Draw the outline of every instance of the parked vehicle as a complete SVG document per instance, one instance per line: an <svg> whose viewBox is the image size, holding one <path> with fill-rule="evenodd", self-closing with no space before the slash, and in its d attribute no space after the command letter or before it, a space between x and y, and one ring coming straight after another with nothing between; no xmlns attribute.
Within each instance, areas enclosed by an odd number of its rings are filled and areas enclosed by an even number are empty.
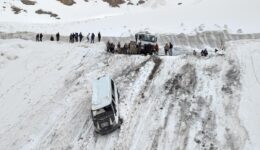
<svg viewBox="0 0 260 150"><path fill-rule="evenodd" d="M147 55L145 54L149 54L151 55L156 52L155 47L155 46L157 42L157 38L156 36L151 34L148 32L140 32L136 34L135 37L137 37L138 44L140 52L141 53Z"/></svg>
<svg viewBox="0 0 260 150"><path fill-rule="evenodd" d="M103 76L105 77L101 77L94 81L93 87L92 104L91 113L93 121L95 128L95 132L99 133L100 134L107 134L119 128L122 123L122 119L120 119L119 112L119 95L118 90L113 80L108 76Z"/></svg>

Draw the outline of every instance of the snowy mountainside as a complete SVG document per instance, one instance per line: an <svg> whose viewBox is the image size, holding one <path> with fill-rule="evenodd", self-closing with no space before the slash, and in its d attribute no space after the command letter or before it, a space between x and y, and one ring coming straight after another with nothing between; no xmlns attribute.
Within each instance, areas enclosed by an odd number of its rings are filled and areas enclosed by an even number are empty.
<svg viewBox="0 0 260 150"><path fill-rule="evenodd" d="M75 44L59 43L46 41L41 43L18 39L0 40L0 106L0 147L4 149L130 149L231 149L247 150L260 149L258 128L259 122L257 111L260 85L256 82L260 77L258 56L260 40L240 41L232 41L227 43L227 52L225 56L218 56L211 52L208 58L186 54L182 54L170 57L114 55L104 52L105 47L103 43L91 45L87 43ZM95 135L90 113L92 88L92 81L98 77L109 73L115 80L121 96L120 103L120 114L124 121L120 130L105 136Z"/></svg>
<svg viewBox="0 0 260 150"><path fill-rule="evenodd" d="M90 32L96 32L101 31L104 35L117 36L128 36L142 30L146 30L155 33L194 33L212 30L228 30L233 33L256 33L260 32L258 26L260 26L260 22L254 18L258 18L258 9L260 6L260 2L257 0L248 1L240 0L228 0L230 1L220 0L209 1L203 0L150 0L141 5L127 5L127 2L119 6L121 7L111 7L108 3L101 1L95 1L91 0L87 2L83 0L75 0L76 3L70 6L64 5L58 1L54 0L37 0L35 5L25 5L19 1L5 0L0 2L0 10L1 14L0 19L0 31L5 32L27 31L36 32L35 29L41 28L37 32L51 33L60 32L67 35L72 31L77 32L81 31L86 34ZM12 11L12 5L22 9L20 13L16 14ZM37 10L39 14L36 13Z"/></svg>

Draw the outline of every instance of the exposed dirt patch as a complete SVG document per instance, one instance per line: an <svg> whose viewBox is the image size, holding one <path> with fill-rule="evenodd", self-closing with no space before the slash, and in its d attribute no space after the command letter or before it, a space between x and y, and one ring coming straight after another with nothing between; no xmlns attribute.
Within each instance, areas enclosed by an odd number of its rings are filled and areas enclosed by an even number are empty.
<svg viewBox="0 0 260 150"><path fill-rule="evenodd" d="M123 0L102 0L105 2L109 3L110 6L115 7L119 7L120 4L124 4L126 2Z"/></svg>
<svg viewBox="0 0 260 150"><path fill-rule="evenodd" d="M128 2L127 5L134 5L132 2Z"/></svg>
<svg viewBox="0 0 260 150"><path fill-rule="evenodd" d="M36 3L36 1L26 0L21 0L22 3L26 5L35 5Z"/></svg>
<svg viewBox="0 0 260 150"><path fill-rule="evenodd" d="M165 91L166 93L171 101L170 102L170 107L168 107L168 110L164 126L165 128L167 125L168 115L171 115L173 110L173 106L176 106L175 109L178 109L178 120L176 117L176 119L178 123L176 124L174 134L179 136L176 138L180 141L178 145L179 149L186 149L187 144L189 137L190 127L192 123L193 125L194 120L199 118L199 114L202 106L199 105L205 105L205 101L202 99L198 99L198 104L196 105L192 103L193 95L195 91L197 83L197 79L196 70L195 66L189 63L188 63L184 65L183 65L176 75L172 75L174 77L165 82L165 87L164 85Z"/></svg>
<svg viewBox="0 0 260 150"><path fill-rule="evenodd" d="M40 14L46 14L51 16L49 17L53 17L57 19L60 19L57 14L53 13L49 11L45 11L41 9L38 10L34 12L38 14L42 15Z"/></svg>
<svg viewBox="0 0 260 150"><path fill-rule="evenodd" d="M230 149L235 150L240 149L244 149L246 143L249 139L248 133L242 122L240 120L239 114L239 110L241 98L240 94L241 88L241 83L240 78L241 76L240 67L235 59L230 59L228 62L230 66L229 66L225 75L223 79L224 79L224 84L222 88L223 96L225 100L223 103L224 107L225 116L228 116L225 121L229 123L225 125L225 133L224 135L225 139L226 143L225 141L224 149Z"/></svg>
<svg viewBox="0 0 260 150"><path fill-rule="evenodd" d="M14 13L14 14L18 14L22 12L23 10L23 12L27 12L27 11L21 8L15 6L11 6L11 8Z"/></svg>
<svg viewBox="0 0 260 150"><path fill-rule="evenodd" d="M143 0L139 0L137 4L137 5L141 5L145 3L145 1Z"/></svg>
<svg viewBox="0 0 260 150"><path fill-rule="evenodd" d="M76 3L74 0L57 0L59 1L63 4L69 6L70 6Z"/></svg>
<svg viewBox="0 0 260 150"><path fill-rule="evenodd" d="M233 67L227 72L226 76L228 85L235 86L240 85L240 71L238 67Z"/></svg>
<svg viewBox="0 0 260 150"><path fill-rule="evenodd" d="M141 68L145 66L152 58L151 56L150 58L149 58L138 65L134 67L128 67L122 71L123 72L119 74L117 75L116 76L116 77L127 76L131 74L131 73L138 74Z"/></svg>
<svg viewBox="0 0 260 150"><path fill-rule="evenodd" d="M209 99L200 97L199 99L205 102L204 103L204 104L198 107L200 111L198 111L199 117L197 118L201 118L202 116L201 117L202 108L204 111L205 109L207 113L204 115L206 116L201 119L202 124L202 128L201 129L196 135L194 139L194 143L195 141L200 147L200 149L211 150L216 150L218 149L217 145L216 136L217 135L215 131L217 125L216 124L216 117L215 113L210 110L211 101L209 101Z"/></svg>
<svg viewBox="0 0 260 150"><path fill-rule="evenodd" d="M176 74L173 78L167 81L165 85L165 88L168 92L168 94L172 94L179 91L179 92L184 93L190 94L195 88L197 82L196 71L194 66L190 64L185 64L181 69L180 73Z"/></svg>
<svg viewBox="0 0 260 150"><path fill-rule="evenodd" d="M226 93L228 94L232 94L233 92L233 87L240 87L240 71L238 67L235 66L230 68L225 76L226 78L226 84L224 85L223 86L221 90Z"/></svg>
<svg viewBox="0 0 260 150"><path fill-rule="evenodd" d="M160 66L162 62L162 60L160 58L151 56L148 60L146 60L147 62L144 62L146 63L142 65L146 65L145 64L149 61L152 59L153 62L155 63L152 70L151 71L148 77L148 80L146 80L145 86L144 86L142 91L147 91L148 87L150 87L150 86L152 82L151 82L154 78L156 74L157 73ZM145 97L145 93L142 93L141 96L142 97L144 98Z"/></svg>

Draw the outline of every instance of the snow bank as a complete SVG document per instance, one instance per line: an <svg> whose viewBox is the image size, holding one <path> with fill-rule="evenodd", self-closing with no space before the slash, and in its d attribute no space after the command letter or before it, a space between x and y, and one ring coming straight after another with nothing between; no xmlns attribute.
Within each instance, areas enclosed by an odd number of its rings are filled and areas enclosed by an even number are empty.
<svg viewBox="0 0 260 150"><path fill-rule="evenodd" d="M242 121L241 121L245 126L248 132L249 138L248 149L259 149L260 145L259 135L260 135L259 127L260 125L260 118L258 115L259 108L260 104L259 100L260 96L259 92L260 88L260 60L259 62L260 54L260 41L258 40L245 40L243 41L231 42L229 43L230 47L230 51L231 51L237 55L237 58L241 67L242 74L241 79L242 77L241 85L242 83L241 96L240 109L239 113L242 119ZM254 145L251 148L250 145Z"/></svg>

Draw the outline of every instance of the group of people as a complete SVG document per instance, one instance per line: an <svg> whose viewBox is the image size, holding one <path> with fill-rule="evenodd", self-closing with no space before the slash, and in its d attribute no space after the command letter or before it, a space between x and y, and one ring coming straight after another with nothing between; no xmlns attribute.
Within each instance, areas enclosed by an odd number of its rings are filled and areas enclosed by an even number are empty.
<svg viewBox="0 0 260 150"><path fill-rule="evenodd" d="M82 33L81 32L79 33L71 33L69 37L69 42L71 43L78 42L82 42L82 41L84 37ZM94 43L95 41L95 35L93 32L92 34L88 33L87 38L86 38L89 43L90 40L90 43ZM39 34L38 35L37 33L36 38L37 43L38 41L42 41L43 39L43 34L41 33ZM58 33L60 32L56 33L56 41L60 41L60 33ZM101 34L99 31L98 36L98 42L102 41L101 40ZM53 35L50 36L50 41L55 41L55 39Z"/></svg>
<svg viewBox="0 0 260 150"><path fill-rule="evenodd" d="M44 34L40 33L36 35L36 40L37 42L42 41L43 37L43 35Z"/></svg>
<svg viewBox="0 0 260 150"><path fill-rule="evenodd" d="M59 41L60 40L60 36L59 32L57 33L56 34L56 41ZM51 35L50 40L50 41L54 41L55 40L53 35Z"/></svg>
<svg viewBox="0 0 260 150"><path fill-rule="evenodd" d="M201 56L206 56L204 57L208 56L208 52L207 49L205 49L201 51Z"/></svg>
<svg viewBox="0 0 260 150"><path fill-rule="evenodd" d="M115 44L112 42L108 41L106 44L107 49L107 52L113 53L128 54L143 54L147 55L148 54L152 55L153 54L158 55L159 49L159 45L156 43L155 45L149 44L140 45L142 44L141 43L137 43L134 41L132 41L128 43L124 43L122 46L120 42L119 42L116 44Z"/></svg>
<svg viewBox="0 0 260 150"><path fill-rule="evenodd" d="M173 54L173 45L170 41L169 43L166 43L164 47L165 55L169 55L172 56Z"/></svg>
<svg viewBox="0 0 260 150"><path fill-rule="evenodd" d="M108 52L114 53L115 51L115 44L112 42L109 41L106 43L107 51ZM119 47L122 47L120 45L120 41L118 44L119 44Z"/></svg>
<svg viewBox="0 0 260 150"><path fill-rule="evenodd" d="M201 55L202 56L206 56L204 57L208 56L208 52L207 49L203 49L203 51L202 49L200 53ZM196 57L197 53L196 50L193 50L193 55L195 55Z"/></svg>
<svg viewBox="0 0 260 150"><path fill-rule="evenodd" d="M75 32L77 33L71 33L69 37L69 42L72 43L77 42L81 42L82 41L84 36L83 35L80 31L80 33Z"/></svg>
<svg viewBox="0 0 260 150"><path fill-rule="evenodd" d="M127 54L127 51L130 47L130 42L129 44L125 43L122 47L120 42L117 43L117 46L114 46L116 45L112 42L108 41L106 44L107 50L107 52L115 53L117 49L117 52Z"/></svg>
<svg viewBox="0 0 260 150"><path fill-rule="evenodd" d="M71 33L70 36L69 40L71 43L78 42L82 42L82 41L84 37L82 33L80 31L79 35L78 33ZM90 43L94 43L95 41L95 34L93 33L90 34L89 32L87 36L86 37L86 38L89 43L90 40ZM101 34L99 31L98 36L98 40L100 43L101 39Z"/></svg>

